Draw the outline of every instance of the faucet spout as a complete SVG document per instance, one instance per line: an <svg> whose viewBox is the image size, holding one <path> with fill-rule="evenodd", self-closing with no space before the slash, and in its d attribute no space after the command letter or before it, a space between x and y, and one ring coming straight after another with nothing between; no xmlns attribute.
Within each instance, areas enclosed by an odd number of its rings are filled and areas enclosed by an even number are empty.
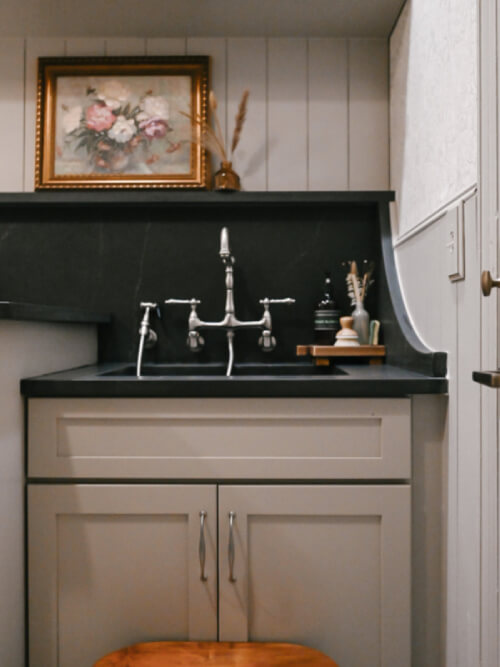
<svg viewBox="0 0 500 667"><path fill-rule="evenodd" d="M234 259L230 253L229 242L229 235L228 228L224 227L221 231L220 242L220 250L219 254L225 265L226 264L234 264Z"/></svg>

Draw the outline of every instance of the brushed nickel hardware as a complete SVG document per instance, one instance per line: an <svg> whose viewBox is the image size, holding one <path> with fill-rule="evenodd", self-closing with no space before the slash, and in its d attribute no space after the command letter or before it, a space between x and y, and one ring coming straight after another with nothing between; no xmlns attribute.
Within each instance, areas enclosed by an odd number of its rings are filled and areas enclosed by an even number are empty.
<svg viewBox="0 0 500 667"><path fill-rule="evenodd" d="M233 526L236 515L234 511L229 511L229 531L228 552L229 574L229 581L232 583L236 582L236 578L234 575L235 549L234 544Z"/></svg>
<svg viewBox="0 0 500 667"><path fill-rule="evenodd" d="M136 377L141 378L143 353L145 348L148 349L153 347L157 342L157 333L151 328L150 319L151 310L156 309L157 315L159 318L161 314L157 303L151 302L140 302L140 309L144 309L143 317L140 325L139 332L140 337L136 367Z"/></svg>
<svg viewBox="0 0 500 667"><path fill-rule="evenodd" d="M500 388L500 371L474 371L472 377L473 377L473 381L491 388Z"/></svg>
<svg viewBox="0 0 500 667"><path fill-rule="evenodd" d="M187 347L195 353L203 348L204 340L198 331L202 329L225 329L228 347L228 361L226 371L226 376L231 376L234 360L234 348L233 344L235 331L239 329L260 329L262 333L257 342L263 351L270 352L276 347L276 340L272 333L272 321L270 311L270 304L294 304L296 299L290 298L275 299L265 298L260 300L260 304L265 308L261 319L253 321L241 321L236 318L233 289L234 285L233 268L236 260L230 251L228 230L225 226L221 231L219 255L225 267L225 285L226 289L225 314L222 320L213 322L200 320L197 313L197 307L201 302L197 299L167 299L164 304L181 304L190 305L191 309L188 320L188 330Z"/></svg>
<svg viewBox="0 0 500 667"><path fill-rule="evenodd" d="M199 550L200 572L200 579L203 583L208 580L208 578L205 573L206 549L204 530L205 519L207 515L207 511L203 510L200 513L200 527Z"/></svg>
<svg viewBox="0 0 500 667"><path fill-rule="evenodd" d="M489 296L493 287L500 287L500 278L495 278L497 279L492 278L490 271L486 270L481 273L481 286L482 292L484 296Z"/></svg>

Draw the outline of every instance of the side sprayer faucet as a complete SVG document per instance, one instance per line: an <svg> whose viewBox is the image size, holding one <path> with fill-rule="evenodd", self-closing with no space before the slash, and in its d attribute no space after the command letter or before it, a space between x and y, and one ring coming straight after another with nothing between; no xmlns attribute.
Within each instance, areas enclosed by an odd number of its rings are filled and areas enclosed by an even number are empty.
<svg viewBox="0 0 500 667"><path fill-rule="evenodd" d="M197 299L167 299L164 304L187 304L191 306L191 310L188 321L188 335L187 344L189 349L194 352L201 350L204 345L204 340L199 331L205 329L225 329L228 345L228 362L225 376L231 376L234 360L234 351L233 342L236 329L260 329L262 333L258 341L259 345L263 351L272 351L276 346L276 340L272 333L272 323L270 309L271 304L294 304L296 300L292 298L274 299L266 298L259 300L264 309L262 319L253 321L241 321L236 318L233 289L234 284L233 271L235 260L229 249L229 235L228 230L225 226L221 231L219 254L225 267L225 282L226 290L225 313L224 318L217 322L207 322L200 319L197 313L197 307L201 302Z"/></svg>
<svg viewBox="0 0 500 667"><path fill-rule="evenodd" d="M141 302L139 307L145 311L139 328L139 343L136 367L136 377L141 377L142 371L142 363L144 348L151 348L157 343L157 334L151 327L150 318L151 310L155 310L159 318L160 316L160 311L157 303L149 302Z"/></svg>

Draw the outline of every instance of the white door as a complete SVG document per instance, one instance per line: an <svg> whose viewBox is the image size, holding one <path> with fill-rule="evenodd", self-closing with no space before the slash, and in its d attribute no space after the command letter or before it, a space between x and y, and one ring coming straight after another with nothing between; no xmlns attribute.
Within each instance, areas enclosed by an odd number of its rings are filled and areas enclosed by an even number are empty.
<svg viewBox="0 0 500 667"><path fill-rule="evenodd" d="M499 520L500 515L499 476L499 408L500 392L495 388L500 386L499 360L500 324L498 303L499 295L498 284L490 282L499 275L499 206L500 196L499 143L500 139L499 72L500 49L499 32L500 0L479 3L480 12L480 196L482 288L481 305L481 370L473 374L473 379L482 384L481 393L481 639L481 664L485 667L497 667L500 663L499 600L500 566L498 542L500 533Z"/></svg>
<svg viewBox="0 0 500 667"><path fill-rule="evenodd" d="M222 486L219 490L219 581L220 598L219 635L221 641L280 641L304 644L330 655L339 665L362 667L407 667L411 664L410 651L410 487L405 485L267 486Z"/></svg>
<svg viewBox="0 0 500 667"><path fill-rule="evenodd" d="M28 492L29 614L29 637L30 667L89 667L103 655L136 642L158 640L217 640L216 491L215 486L123 485L101 485L31 485Z"/></svg>

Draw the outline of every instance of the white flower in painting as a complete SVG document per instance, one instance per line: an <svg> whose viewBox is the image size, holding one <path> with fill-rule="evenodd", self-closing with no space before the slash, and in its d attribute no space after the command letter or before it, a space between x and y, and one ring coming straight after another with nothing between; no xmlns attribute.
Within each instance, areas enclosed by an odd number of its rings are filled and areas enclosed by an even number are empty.
<svg viewBox="0 0 500 667"><path fill-rule="evenodd" d="M158 96L152 96L148 95L141 104L141 107L144 113L150 118L158 118L162 120L167 121L169 117L169 105L165 98Z"/></svg>
<svg viewBox="0 0 500 667"><path fill-rule="evenodd" d="M82 116L82 106L75 106L68 110L64 115L62 122L63 128L66 133L69 133L75 130L79 127Z"/></svg>
<svg viewBox="0 0 500 667"><path fill-rule="evenodd" d="M125 103L129 99L131 92L129 88L119 81L115 79L108 80L99 85L97 91L97 98L104 101L107 106L113 110L117 109Z"/></svg>
<svg viewBox="0 0 500 667"><path fill-rule="evenodd" d="M108 132L108 136L115 141L119 143L125 143L131 139L136 134L137 128L134 119L127 120L124 115L119 115L112 128Z"/></svg>

